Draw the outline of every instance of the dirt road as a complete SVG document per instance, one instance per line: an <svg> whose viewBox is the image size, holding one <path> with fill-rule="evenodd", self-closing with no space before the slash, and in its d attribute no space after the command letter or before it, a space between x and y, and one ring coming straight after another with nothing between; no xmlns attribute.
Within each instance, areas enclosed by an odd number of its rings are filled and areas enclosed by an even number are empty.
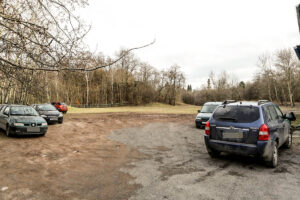
<svg viewBox="0 0 300 200"><path fill-rule="evenodd" d="M56 199L215 199L298 199L300 192L300 138L295 135L294 140L294 147L290 150L280 149L280 166L276 169L266 168L262 163L252 158L247 158L229 155L224 155L218 159L211 159L206 152L203 140L203 131L194 128L193 115L168 115L115 113L113 114L90 114L66 115L64 124L51 125L46 137L26 137L8 138L1 132L0 137L0 199Z"/></svg>

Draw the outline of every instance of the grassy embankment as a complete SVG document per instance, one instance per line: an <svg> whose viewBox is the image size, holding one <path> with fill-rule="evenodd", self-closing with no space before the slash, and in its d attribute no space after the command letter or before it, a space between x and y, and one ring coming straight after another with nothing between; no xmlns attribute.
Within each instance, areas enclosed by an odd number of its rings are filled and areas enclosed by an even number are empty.
<svg viewBox="0 0 300 200"><path fill-rule="evenodd" d="M129 106L119 107L99 108L81 108L69 107L69 109L68 113L102 113L121 112L126 112L145 113L149 113L170 114L196 114L197 110L201 109L201 106L197 106L182 104L174 106L158 103L151 103L153 104L149 104L142 106Z"/></svg>

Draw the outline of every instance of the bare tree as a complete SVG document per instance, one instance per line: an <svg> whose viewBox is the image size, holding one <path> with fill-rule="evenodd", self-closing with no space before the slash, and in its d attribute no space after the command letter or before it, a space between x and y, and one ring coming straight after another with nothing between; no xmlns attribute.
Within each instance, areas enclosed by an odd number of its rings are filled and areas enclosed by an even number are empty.
<svg viewBox="0 0 300 200"><path fill-rule="evenodd" d="M258 57L258 61L257 65L261 70L261 72L266 82L267 86L268 95L268 99L271 101L273 100L271 91L272 87L272 82L273 72L274 74L272 67L272 57L269 53L265 53Z"/></svg>
<svg viewBox="0 0 300 200"><path fill-rule="evenodd" d="M297 64L297 60L294 54L291 49L284 49L276 52L276 61L275 65L278 69L281 74L282 72L284 79L285 84L286 82L288 95L289 97L290 105L293 106L295 105L294 98L295 77L295 73L298 66Z"/></svg>
<svg viewBox="0 0 300 200"><path fill-rule="evenodd" d="M121 55L110 63L103 65L95 65L88 68L85 66L81 66L75 61L82 51L86 51L86 47L82 40L89 30L91 26L86 26L79 17L73 14L75 8L87 5L87 0L70 0L66 1L56 0L5 0L0 2L0 47L0 67L8 67L18 69L53 71L71 70L84 71L91 71L111 65L118 62L131 51L149 46L153 43L125 50Z"/></svg>

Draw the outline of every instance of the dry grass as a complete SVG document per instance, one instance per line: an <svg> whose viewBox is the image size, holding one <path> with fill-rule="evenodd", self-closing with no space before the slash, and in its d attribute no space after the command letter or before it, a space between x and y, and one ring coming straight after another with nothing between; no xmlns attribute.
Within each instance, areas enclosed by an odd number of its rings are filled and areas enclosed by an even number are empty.
<svg viewBox="0 0 300 200"><path fill-rule="evenodd" d="M295 126L300 124L300 114L296 114L296 122L295 120L292 124Z"/></svg>
<svg viewBox="0 0 300 200"><path fill-rule="evenodd" d="M126 112L145 113L149 113L170 114L196 114L197 110L201 109L201 106L195 106L183 104L178 105L174 106L158 103L153 103L143 106L129 106L119 107L99 108L81 108L69 107L69 109L68 113L105 113L122 112Z"/></svg>
<svg viewBox="0 0 300 200"><path fill-rule="evenodd" d="M143 113L148 113L169 114L197 114L197 110L201 109L201 106L194 106L185 104L181 104L174 106L158 103L151 103L153 104L148 104L144 106L128 106L120 107L98 108L81 108L69 107L69 109L68 113L111 113L122 112ZM299 112L300 110L298 106L293 108L289 107L281 106L281 110L282 109L284 113L286 113L290 111L295 111L297 119L293 124L294 125L300 124L300 114Z"/></svg>

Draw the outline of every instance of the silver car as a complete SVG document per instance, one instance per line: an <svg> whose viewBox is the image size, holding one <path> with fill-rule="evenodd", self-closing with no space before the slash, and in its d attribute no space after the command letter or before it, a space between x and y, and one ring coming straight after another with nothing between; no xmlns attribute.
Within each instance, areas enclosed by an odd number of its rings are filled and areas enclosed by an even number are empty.
<svg viewBox="0 0 300 200"><path fill-rule="evenodd" d="M212 115L212 114L217 107L223 103L224 102L206 102L202 107L202 109L197 111L199 112L198 113L195 120L195 124L197 128L204 128L204 127L206 123Z"/></svg>

